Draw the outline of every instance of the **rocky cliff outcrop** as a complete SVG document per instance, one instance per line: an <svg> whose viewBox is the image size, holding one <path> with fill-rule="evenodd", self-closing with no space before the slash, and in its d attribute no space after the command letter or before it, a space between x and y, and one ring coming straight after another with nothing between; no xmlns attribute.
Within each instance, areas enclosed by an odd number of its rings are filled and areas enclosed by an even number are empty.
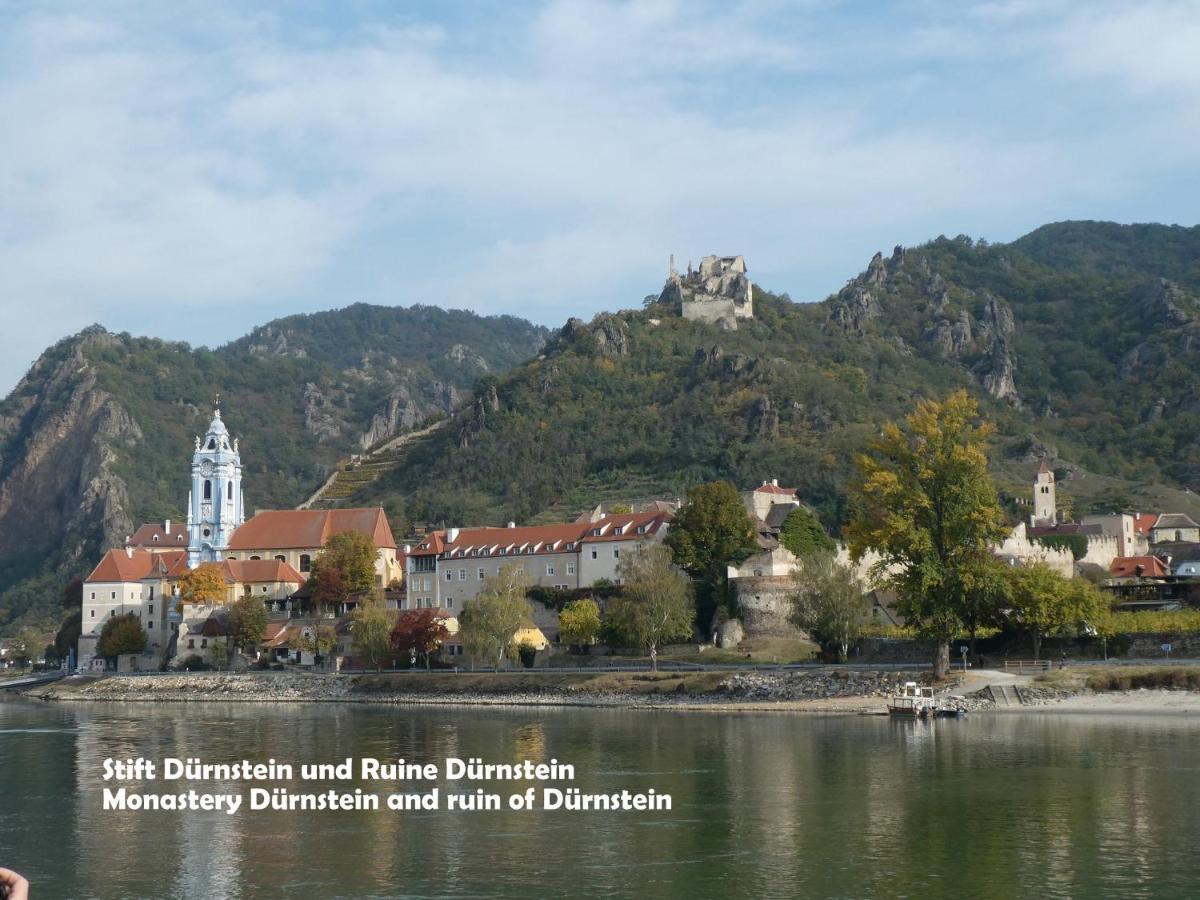
<svg viewBox="0 0 1200 900"><path fill-rule="evenodd" d="M24 568L57 550L62 565L76 566L89 560L99 547L118 544L132 530L127 487L115 470L119 448L130 448L144 439L140 426L120 403L97 386L88 351L120 345L122 339L96 326L49 349L0 408L0 568Z"/></svg>

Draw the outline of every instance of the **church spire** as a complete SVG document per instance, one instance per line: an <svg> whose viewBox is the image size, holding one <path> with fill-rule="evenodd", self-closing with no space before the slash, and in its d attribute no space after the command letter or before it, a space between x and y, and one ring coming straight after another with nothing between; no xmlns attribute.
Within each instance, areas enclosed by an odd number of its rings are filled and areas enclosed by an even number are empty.
<svg viewBox="0 0 1200 900"><path fill-rule="evenodd" d="M197 438L191 466L192 486L189 497L188 521L189 533L188 564L192 568L203 562L220 560L234 531L244 520L241 480L241 463L236 440L232 441L218 406L214 406L212 419L203 438ZM218 393L213 403L220 403Z"/></svg>

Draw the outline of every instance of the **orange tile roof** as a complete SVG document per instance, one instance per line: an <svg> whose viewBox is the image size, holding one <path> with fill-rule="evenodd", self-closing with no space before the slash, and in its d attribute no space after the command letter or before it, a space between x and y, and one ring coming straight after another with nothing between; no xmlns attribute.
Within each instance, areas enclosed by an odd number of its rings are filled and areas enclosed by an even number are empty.
<svg viewBox="0 0 1200 900"><path fill-rule="evenodd" d="M377 548L396 549L396 543L382 508L314 510L273 510L261 511L238 528L232 535L228 550L320 549L333 534L354 531L370 537Z"/></svg>
<svg viewBox="0 0 1200 900"><path fill-rule="evenodd" d="M300 585L308 581L286 562L272 559L270 560L227 560L222 563L226 578L236 583L270 583L279 582Z"/></svg>
<svg viewBox="0 0 1200 900"><path fill-rule="evenodd" d="M1148 514L1138 514L1134 516L1134 528L1136 533L1148 535L1158 518L1158 514L1152 513Z"/></svg>
<svg viewBox="0 0 1200 900"><path fill-rule="evenodd" d="M1110 566L1110 573L1114 578L1147 577L1158 578L1167 576L1168 572L1167 566L1163 560L1154 556L1136 556L1134 557L1119 557L1113 560Z"/></svg>
<svg viewBox="0 0 1200 900"><path fill-rule="evenodd" d="M165 575L174 574L181 566L186 566L186 551L179 550L156 553L142 549L114 549L108 551L84 581L91 582L128 582L139 581L154 574Z"/></svg>
<svg viewBox="0 0 1200 900"><path fill-rule="evenodd" d="M188 545L189 539L186 525L172 521L167 529L167 523L149 523L141 525L137 530L126 542L126 546L147 548L176 547L184 548Z"/></svg>
<svg viewBox="0 0 1200 900"><path fill-rule="evenodd" d="M433 531L414 547L409 554L415 557L437 555L455 559L479 556L481 550L489 550L489 556L574 552L579 544L592 542L629 540L654 534L672 518L668 512L654 511L607 516L594 522L580 522L551 525L460 529L451 542L448 531ZM616 527L624 527L623 533L615 534ZM643 526L647 529L639 534L637 529ZM592 533L597 530L603 531L599 536ZM510 548L512 553L501 553Z"/></svg>
<svg viewBox="0 0 1200 900"><path fill-rule="evenodd" d="M794 496L797 492L797 488L790 488L782 487L765 481L759 486L753 489L755 493L764 493Z"/></svg>

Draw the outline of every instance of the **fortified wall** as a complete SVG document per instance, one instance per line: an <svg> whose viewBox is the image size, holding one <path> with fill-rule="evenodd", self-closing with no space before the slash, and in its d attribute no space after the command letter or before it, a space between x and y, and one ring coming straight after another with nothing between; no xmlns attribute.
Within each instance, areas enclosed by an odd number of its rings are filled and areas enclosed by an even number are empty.
<svg viewBox="0 0 1200 900"><path fill-rule="evenodd" d="M737 330L737 319L753 319L752 283L748 277L744 257L738 256L707 256L702 259L698 270L693 270L690 261L685 275L676 271L672 255L667 280L658 301L669 305L684 318L721 326L729 330Z"/></svg>

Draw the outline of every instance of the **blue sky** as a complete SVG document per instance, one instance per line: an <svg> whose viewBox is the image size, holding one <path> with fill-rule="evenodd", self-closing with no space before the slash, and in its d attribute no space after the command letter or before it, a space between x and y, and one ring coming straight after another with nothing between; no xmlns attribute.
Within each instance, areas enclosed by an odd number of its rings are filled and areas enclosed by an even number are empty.
<svg viewBox="0 0 1200 900"><path fill-rule="evenodd" d="M46 345L89 324L216 346L275 316L363 302L426 303L521 315L547 325L631 305L660 288L670 252L682 263L709 253L744 253L755 281L799 300L820 300L861 269L874 251L960 233L1004 242L1049 221L1080 218L1196 224L1200 198L1200 21L1194 4L1162 2L780 2L710 3L577 1L452 3L310 2L264 6L214 2L0 3L0 310L0 393L9 389Z"/></svg>

